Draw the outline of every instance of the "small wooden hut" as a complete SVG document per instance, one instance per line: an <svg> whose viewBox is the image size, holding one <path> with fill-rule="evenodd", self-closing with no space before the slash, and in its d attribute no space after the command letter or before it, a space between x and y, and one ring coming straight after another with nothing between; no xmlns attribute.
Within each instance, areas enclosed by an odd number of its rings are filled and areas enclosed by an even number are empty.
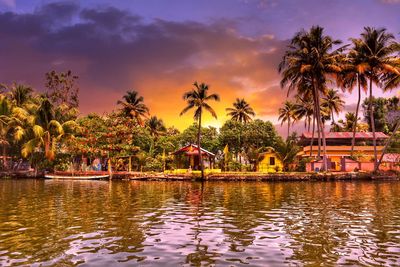
<svg viewBox="0 0 400 267"><path fill-rule="evenodd" d="M188 145L183 147L174 152L175 163L178 169L185 169L200 170L199 157L199 150L197 145L193 144ZM202 155L204 167L205 168L213 169L215 161L215 154L205 149L200 148Z"/></svg>

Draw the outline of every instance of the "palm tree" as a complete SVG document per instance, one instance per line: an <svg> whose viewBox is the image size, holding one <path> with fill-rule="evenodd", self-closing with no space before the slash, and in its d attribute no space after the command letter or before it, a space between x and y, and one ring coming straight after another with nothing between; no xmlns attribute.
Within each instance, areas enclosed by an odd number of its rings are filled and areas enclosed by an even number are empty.
<svg viewBox="0 0 400 267"><path fill-rule="evenodd" d="M296 109L295 104L289 101L287 101L283 104L285 105L281 108L279 108L279 116L278 120L281 120L281 127L286 121L288 124L287 137L289 137L290 133L290 126L296 119L295 115Z"/></svg>
<svg viewBox="0 0 400 267"><path fill-rule="evenodd" d="M289 171L289 166L295 161L297 154L298 153L300 149L298 145L297 144L297 140L298 138L296 132L295 132L288 136L288 137L286 141L281 141L277 143L275 151L276 152L278 157L281 161L283 163L283 167L284 171Z"/></svg>
<svg viewBox="0 0 400 267"><path fill-rule="evenodd" d="M314 26L308 31L303 30L296 34L292 40L288 50L286 51L282 61L279 66L279 71L282 75L281 86L284 87L288 84L288 94L293 90L297 89L307 81L312 89L312 95L315 106L315 114L317 121L317 127L318 133L321 133L323 146L323 169L327 171L326 145L325 134L321 120L320 97L321 92L325 91L328 75L337 74L341 69L341 63L343 47L334 50L333 46L341 44L341 40L335 40L330 37L323 34L323 28L318 26Z"/></svg>
<svg viewBox="0 0 400 267"><path fill-rule="evenodd" d="M194 82L194 89L193 89L183 94L183 99L187 102L187 106L181 111L180 115L182 115L191 109L195 107L194 119L198 121L198 128L197 141L199 157L199 163L201 171L201 179L204 180L204 168L202 159L201 148L201 129L202 117L203 109L207 111L215 118L217 118L216 112L213 109L207 102L211 100L219 101L220 99L219 94L212 94L208 95L209 86L204 83L199 84L196 82Z"/></svg>
<svg viewBox="0 0 400 267"><path fill-rule="evenodd" d="M230 118L234 121L241 122L239 123L245 124L251 121L252 119L251 117L255 117L255 113L251 106L243 99L236 98L236 102L233 103L233 108L226 108L227 114L228 115L232 117ZM240 127L239 136L239 145L241 151L242 147L241 149L241 143L242 127ZM239 162L241 165L242 158L241 153L242 151L236 153L236 158L238 158L238 154L240 155L239 158Z"/></svg>
<svg viewBox="0 0 400 267"><path fill-rule="evenodd" d="M237 121L241 123L246 123L250 122L255 115L255 113L251 106L243 99L236 98L236 102L233 103L233 108L226 108L227 114L227 115L231 116L231 120Z"/></svg>
<svg viewBox="0 0 400 267"><path fill-rule="evenodd" d="M345 102L341 99L341 97L338 93L338 91L333 89L329 89L326 93L322 100L322 107L326 107L329 112L331 117L332 123L335 123L334 117L334 113L338 114L344 107Z"/></svg>
<svg viewBox="0 0 400 267"><path fill-rule="evenodd" d="M378 165L378 159L376 143L375 124L373 106L373 93L372 84L374 83L379 87L385 75L397 74L399 76L400 72L397 66L398 62L398 58L393 54L399 50L399 46L395 41L395 37L391 34L386 32L385 28L364 27L364 32L361 33L361 38L352 40L357 46L361 64L365 67L365 73L369 80L369 112L373 137L374 155L374 171L377 171Z"/></svg>
<svg viewBox="0 0 400 267"><path fill-rule="evenodd" d="M37 111L32 125L28 128L26 128L24 134L28 140L23 144L21 152L22 156L26 158L30 155L37 149L44 148L44 155L48 160L52 160L55 158L58 142L65 139L73 138L74 134L79 128L75 121L69 121L61 122L54 119L55 113L52 103L47 98L43 98Z"/></svg>
<svg viewBox="0 0 400 267"><path fill-rule="evenodd" d="M166 128L164 124L163 120L159 119L155 116L151 116L146 122L146 125L152 138L150 148L149 153L151 156L154 148L154 143L158 138L161 135L166 132Z"/></svg>
<svg viewBox="0 0 400 267"><path fill-rule="evenodd" d="M26 104L30 102L30 99L31 101L33 97L32 96L33 89L31 87L23 85L20 85L14 84L11 90L10 91L10 97L13 103L18 107L22 107Z"/></svg>
<svg viewBox="0 0 400 267"><path fill-rule="evenodd" d="M3 158L3 168L5 171L8 167L7 165L6 154L6 150L9 143L7 139L7 135L10 129L10 124L12 113L12 106L10 102L4 95L0 95L0 145L2 146Z"/></svg>
<svg viewBox="0 0 400 267"><path fill-rule="evenodd" d="M309 130L310 132L311 123L314 113L314 106L313 102L311 98L304 98L299 95L297 95L296 100L294 106L295 111L294 112L294 116L296 120L300 120L304 119L304 125L308 132Z"/></svg>
<svg viewBox="0 0 400 267"><path fill-rule="evenodd" d="M137 121L139 125L143 126L143 117L145 117L149 114L149 110L147 106L143 103L145 99L141 96L139 96L137 91L127 91L122 100L117 101L117 104L121 105L122 107L121 111L125 114L125 116L129 117L136 120Z"/></svg>
<svg viewBox="0 0 400 267"><path fill-rule="evenodd" d="M363 61L360 52L360 42L355 39L352 39L353 46L348 53L344 59L344 65L342 71L338 76L337 82L344 90L348 90L351 94L354 87L357 83L358 91L358 97L355 115L355 118L358 118L359 113L359 109L361 101L361 88L366 94L367 90L367 78L365 74L367 65ZM352 140L351 155L353 155L354 151L356 130L357 128L358 119L354 120L354 124L351 129L353 133Z"/></svg>

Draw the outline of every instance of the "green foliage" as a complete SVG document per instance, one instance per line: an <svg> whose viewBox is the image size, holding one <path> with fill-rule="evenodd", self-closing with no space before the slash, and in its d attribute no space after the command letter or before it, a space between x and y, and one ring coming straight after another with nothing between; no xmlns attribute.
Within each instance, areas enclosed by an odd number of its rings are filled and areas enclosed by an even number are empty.
<svg viewBox="0 0 400 267"><path fill-rule="evenodd" d="M230 151L235 154L240 153L242 150L243 138L242 136L244 131L244 124L240 123L240 122L232 120L227 120L220 129L219 140L220 146L221 144L220 149L223 149L227 144L228 146Z"/></svg>
<svg viewBox="0 0 400 267"><path fill-rule="evenodd" d="M202 127L201 130L202 139L201 142L201 147L214 153L216 153L220 148L218 137L218 132L216 128L211 126L207 127L208 128ZM194 123L183 131L179 136L179 146L184 146L190 144L197 144L198 123Z"/></svg>
<svg viewBox="0 0 400 267"><path fill-rule="evenodd" d="M397 97L387 98L380 97L372 99L372 103L374 114L375 130L379 132L389 133L393 129L395 125L387 120L389 112L399 110L400 108ZM363 103L362 106L364 110L364 120L369 124L369 130L371 130L371 123L368 106L370 102L370 98L366 98Z"/></svg>

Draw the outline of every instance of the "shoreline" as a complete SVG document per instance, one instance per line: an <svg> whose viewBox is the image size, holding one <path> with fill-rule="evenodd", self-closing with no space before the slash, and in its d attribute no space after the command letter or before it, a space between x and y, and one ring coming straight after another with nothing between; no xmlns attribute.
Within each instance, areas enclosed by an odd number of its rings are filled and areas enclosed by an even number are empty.
<svg viewBox="0 0 400 267"><path fill-rule="evenodd" d="M351 180L400 180L400 174L393 172L382 172L378 174L374 174L365 172L341 172L319 173L294 172L282 173L230 172L221 172L223 173L210 174L205 177L205 181L328 181ZM128 180L157 181L200 181L201 179L198 175L190 174L169 174L149 172L117 172L112 174L110 179L115 180ZM35 176L35 172L0 172L0 179L24 179L28 178L39 179L44 179L44 172L38 172ZM108 172L75 172L74 175L101 175L108 174ZM56 172L56 174L72 176L72 173L68 172Z"/></svg>

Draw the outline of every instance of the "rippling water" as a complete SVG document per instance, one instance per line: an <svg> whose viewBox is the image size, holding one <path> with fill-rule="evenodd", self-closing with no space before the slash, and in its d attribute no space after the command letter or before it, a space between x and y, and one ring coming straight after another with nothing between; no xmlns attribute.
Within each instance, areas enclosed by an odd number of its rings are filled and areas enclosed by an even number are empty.
<svg viewBox="0 0 400 267"><path fill-rule="evenodd" d="M6 180L0 180L0 265L61 266L157 266L202 266L206 265L229 266L321 266L347 265L352 266L400 266L400 183L395 181L375 182L278 182L274 183L252 182L208 182L203 184L191 182L103 181Z"/></svg>

